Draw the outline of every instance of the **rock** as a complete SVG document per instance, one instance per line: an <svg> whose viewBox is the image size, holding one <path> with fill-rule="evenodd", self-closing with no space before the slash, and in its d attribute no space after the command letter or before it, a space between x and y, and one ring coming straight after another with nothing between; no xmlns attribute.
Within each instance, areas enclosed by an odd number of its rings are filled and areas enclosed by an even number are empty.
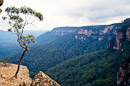
<svg viewBox="0 0 130 86"><path fill-rule="evenodd" d="M123 45L123 41L125 40L125 33L121 30L123 30L123 27L119 26L115 29L117 30L116 35L116 46L112 47L114 48L112 49L121 50Z"/></svg>
<svg viewBox="0 0 130 86"><path fill-rule="evenodd" d="M34 78L32 82L31 86L60 86L58 83L53 80L48 76L41 71L34 77Z"/></svg>
<svg viewBox="0 0 130 86"><path fill-rule="evenodd" d="M119 71L117 74L117 84L121 86L130 86L130 61L128 59L124 59L121 64Z"/></svg>
<svg viewBox="0 0 130 86"><path fill-rule="evenodd" d="M129 40L130 42L130 27L129 27L126 32L126 36L127 40Z"/></svg>
<svg viewBox="0 0 130 86"><path fill-rule="evenodd" d="M27 67L22 65L20 67L20 71L19 71L17 79L13 77L17 69L17 64L14 64L6 63L6 66L5 64L1 62L0 65L0 86L60 86L60 85L45 74L44 73L40 71L34 78L33 80L31 79L29 75L29 71Z"/></svg>
<svg viewBox="0 0 130 86"><path fill-rule="evenodd" d="M123 42L126 40L130 41L130 27L126 28L122 27L123 26L118 25L116 29L116 45L112 47L114 48L112 49L121 50L122 50Z"/></svg>
<svg viewBox="0 0 130 86"><path fill-rule="evenodd" d="M17 79L13 77L17 69L17 65L15 64L9 64L9 63L5 66L3 66L3 63L0 63L0 86L30 86L30 85L32 81L32 80L29 76L29 71L26 66L22 66L21 64L20 69L20 70L18 74L18 78Z"/></svg>
<svg viewBox="0 0 130 86"><path fill-rule="evenodd" d="M105 26L93 26L83 27L79 29L78 30L76 35L75 38L81 40L87 40L87 38L98 39L100 41L105 40L103 39L108 39L109 40L115 36L115 34L116 28L115 30L116 26L117 25L105 25L107 26L103 25Z"/></svg>

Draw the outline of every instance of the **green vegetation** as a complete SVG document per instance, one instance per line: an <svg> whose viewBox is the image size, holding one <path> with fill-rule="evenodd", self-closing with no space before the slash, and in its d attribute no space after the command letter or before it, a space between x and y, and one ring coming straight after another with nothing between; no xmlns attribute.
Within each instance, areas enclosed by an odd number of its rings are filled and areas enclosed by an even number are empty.
<svg viewBox="0 0 130 86"><path fill-rule="evenodd" d="M126 18L123 22L118 25L120 26L124 29L117 29L117 32L124 32L122 33L126 34L126 30L127 30L129 26L130 28L130 18Z"/></svg>
<svg viewBox="0 0 130 86"><path fill-rule="evenodd" d="M38 45L32 47L29 49L31 50L26 53L22 63L23 65L27 65L30 71L31 77L33 77L37 72L42 71L44 72L63 86L117 86L116 81L117 72L119 69L121 60L125 58L130 59L130 53L129 55L130 49L130 42L126 40L122 42L123 44L123 48L121 51L113 50L113 46L117 44L115 38L111 39L109 43L110 43L110 47L109 49L105 49L107 44L108 44L108 36L110 36L114 37L114 32L116 31L112 31L107 33L104 37L105 39L101 41L98 41L98 39L94 39L90 37L87 37L87 40L81 40L74 38L77 34L76 32L69 34L65 35L54 40L50 39L48 44ZM15 59L18 59L21 52L19 52L6 58L7 60L11 60L13 63L17 63ZM97 36L99 36L99 32L100 28L97 28L97 30L94 30ZM86 37L85 35L81 34L79 35L82 37ZM103 30L103 26L99 26L102 27ZM89 27L90 29L93 27Z"/></svg>
<svg viewBox="0 0 130 86"><path fill-rule="evenodd" d="M39 40L44 44L42 45L36 45L30 48L30 51L28 51L22 61L22 65L26 65L29 68L31 76L32 77L37 73L40 71L43 71L53 79L63 86L117 86L116 81L117 72L119 69L121 60L125 58L130 59L130 53L129 55L130 49L130 42L125 40L122 41L123 45L123 49L120 50L122 51L113 50L113 46L116 45L116 39L114 38L109 41L110 45L109 44L110 48L109 49L105 49L107 44L108 44L108 39L111 35L111 37L115 37L115 29L117 25L118 24L113 24L115 25L114 30L110 31L106 34L101 36L104 36L104 39L100 41L97 39L92 38L94 36L91 35L95 35L98 37L100 33L100 30L104 30L103 28L106 26L91 27L93 26L85 27L84 28L84 29L88 28L93 30L95 34L90 35L92 36L92 37L87 37L83 34L77 34L77 32L72 33L65 35L61 37L58 37L50 32L44 36L49 38L49 39ZM16 59L17 60L22 52L18 52L8 57L5 59L14 62L12 63L17 63ZM86 39L87 40L81 40L77 38L77 39L74 37L78 35L82 37L86 37ZM126 20L121 24L123 25L127 27L128 27L129 24L127 21L130 19ZM127 23L128 23L128 24L124 24ZM121 28L124 29L126 28Z"/></svg>
<svg viewBox="0 0 130 86"><path fill-rule="evenodd" d="M0 59L0 64L2 61L2 66L8 66L6 65L10 62L4 59Z"/></svg>
<svg viewBox="0 0 130 86"><path fill-rule="evenodd" d="M94 51L100 50L106 48L107 42L108 42L107 40L99 41L96 39L89 38L86 40L82 41L78 39L75 39L75 33L71 33L73 34L69 34L59 38L51 42L51 43L38 46L31 47L29 51L25 54L25 58L27 59L23 59L22 65L27 65L30 71L32 78L37 72L41 71L40 70L44 72L48 70L49 68L53 67L62 62L71 58L75 58L77 56L85 54L83 53L88 53ZM16 53L18 54L15 54L7 58L7 60L11 60L13 63L17 63L16 60L17 59L19 58L20 53Z"/></svg>
<svg viewBox="0 0 130 86"><path fill-rule="evenodd" d="M41 35L36 38L36 42L38 45L42 44L46 44L52 41L53 41L58 38L62 36L57 35L53 33L52 32L51 30L50 32L46 32L46 33Z"/></svg>
<svg viewBox="0 0 130 86"><path fill-rule="evenodd" d="M123 47L122 51L113 50L111 46L109 49L108 49L100 51L94 52L87 54L82 55L75 58L70 59L65 61L60 64L56 65L56 66L49 69L46 73L60 84L63 86L117 86L116 81L117 76L117 72L119 69L121 60L125 58L130 59L130 53L129 55L130 49L130 41L126 41L126 39L123 43ZM127 19L121 24L123 25L123 29L125 29L124 26L128 27L127 21L129 21L129 19ZM110 42L112 46L113 44L114 46L115 41L114 37Z"/></svg>
<svg viewBox="0 0 130 86"><path fill-rule="evenodd" d="M126 18L120 25L127 28L130 27L130 18Z"/></svg>
<svg viewBox="0 0 130 86"><path fill-rule="evenodd" d="M130 42L126 41L124 43L124 52L126 55L126 57L124 57L123 53L121 51L117 51L112 49L102 50L103 51L94 52L87 54L71 59L68 60L50 69L46 72L49 76L55 80L60 84L63 86L117 86L116 81L116 77L118 69L119 71L120 61L124 58L129 58L130 60L130 53L129 55L130 49Z"/></svg>

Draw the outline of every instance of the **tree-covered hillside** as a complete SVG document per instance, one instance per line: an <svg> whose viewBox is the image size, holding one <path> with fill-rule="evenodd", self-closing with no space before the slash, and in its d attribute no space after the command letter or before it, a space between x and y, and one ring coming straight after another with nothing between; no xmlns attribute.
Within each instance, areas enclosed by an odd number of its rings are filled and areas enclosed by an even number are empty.
<svg viewBox="0 0 130 86"><path fill-rule="evenodd" d="M129 55L130 49L130 42L126 41L124 44L124 52L113 50L114 49L109 49L100 51L87 54L74 58L68 60L48 70L46 73L60 84L63 86L117 86L116 82L117 72L119 70L120 62L123 58L130 58L130 53ZM122 53L125 53L126 56L124 57L124 54Z"/></svg>
<svg viewBox="0 0 130 86"><path fill-rule="evenodd" d="M42 34L36 38L36 41L37 45L44 44L48 43L58 38L63 36L64 35L77 31L80 27L59 27L55 28L51 31L47 32L44 34Z"/></svg>
<svg viewBox="0 0 130 86"><path fill-rule="evenodd" d="M29 70L30 68L31 76L32 76L37 73L37 72L41 70L45 72L45 71L54 66L55 66L60 63L68 59L73 58L80 55L94 51L100 50L106 48L106 47L108 40L105 40L105 39L101 41L99 41L96 39L88 38L88 39L83 41L78 39L75 39L75 33L71 33L73 34L69 34L59 38L55 40L48 44L37 46L31 47L29 51L26 54L22 62L22 64L28 66ZM20 53L19 53L12 55L6 58L8 60L14 62L12 63L17 63L17 59L20 57Z"/></svg>

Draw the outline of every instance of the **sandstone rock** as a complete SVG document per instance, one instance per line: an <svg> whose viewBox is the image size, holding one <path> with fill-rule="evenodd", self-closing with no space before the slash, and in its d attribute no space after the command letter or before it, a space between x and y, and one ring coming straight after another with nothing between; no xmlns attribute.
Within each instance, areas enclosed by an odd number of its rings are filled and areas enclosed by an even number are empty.
<svg viewBox="0 0 130 86"><path fill-rule="evenodd" d="M0 86L60 86L59 84L46 75L42 72L41 71L34 77L33 82L29 75L29 71L27 67L22 65L20 66L20 70L18 74L18 78L17 79L13 77L17 69L17 65L15 64L11 64L7 63L6 66L4 63L0 63Z"/></svg>
<svg viewBox="0 0 130 86"><path fill-rule="evenodd" d="M130 86L130 61L128 59L124 59L121 64L119 71L117 74L117 84L121 86Z"/></svg>
<svg viewBox="0 0 130 86"><path fill-rule="evenodd" d="M128 27L125 31L125 27L124 29L123 27L119 25L118 27L117 25L116 32L117 30L116 35L116 45L112 47L114 48L112 49L121 50L122 50L123 42L126 40L130 41L130 27Z"/></svg>
<svg viewBox="0 0 130 86"><path fill-rule="evenodd" d="M53 80L48 76L41 71L34 77L34 78L32 82L31 86L60 86L58 83Z"/></svg>
<svg viewBox="0 0 130 86"><path fill-rule="evenodd" d="M115 30L116 26L117 25L108 25L103 27L99 26L92 26L88 27L90 26L86 27L85 27L78 29L77 33L75 37L76 39L83 40L87 40L87 38L98 39L100 41L106 39L110 40L111 37L112 39L115 35L116 29Z"/></svg>
<svg viewBox="0 0 130 86"><path fill-rule="evenodd" d="M20 86L21 83L21 85L22 86L22 84L25 84L26 86L30 86L30 85L32 81L30 77L29 76L29 71L26 66L22 66L21 64L20 69L20 70L18 74L18 78L17 79L13 77L17 69L17 65L15 64L9 64L9 63L5 66L3 66L3 63L0 63L0 86Z"/></svg>
<svg viewBox="0 0 130 86"><path fill-rule="evenodd" d="M114 28L114 25L110 25L112 26L106 26L103 31L103 33L107 33L108 32Z"/></svg>

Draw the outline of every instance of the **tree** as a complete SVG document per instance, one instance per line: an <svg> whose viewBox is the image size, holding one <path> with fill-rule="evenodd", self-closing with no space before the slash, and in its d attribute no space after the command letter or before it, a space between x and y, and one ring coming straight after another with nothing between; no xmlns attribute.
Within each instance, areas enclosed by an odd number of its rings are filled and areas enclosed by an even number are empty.
<svg viewBox="0 0 130 86"><path fill-rule="evenodd" d="M5 11L7 14L7 16L6 17L2 17L4 21L5 20L8 20L8 22L11 27L11 28L8 29L9 32L13 32L17 34L17 41L19 44L24 50L22 54L20 59L18 61L18 67L16 72L14 76L16 78L17 78L17 74L18 74L21 62L21 61L23 58L25 54L25 52L29 50L27 43L28 44L32 42L33 42L34 44L35 40L33 35L23 36L24 30L27 25L32 24L37 20L42 21L43 19L43 15L41 13L37 12L32 9L28 7L25 6L20 8L12 7L7 7Z"/></svg>

